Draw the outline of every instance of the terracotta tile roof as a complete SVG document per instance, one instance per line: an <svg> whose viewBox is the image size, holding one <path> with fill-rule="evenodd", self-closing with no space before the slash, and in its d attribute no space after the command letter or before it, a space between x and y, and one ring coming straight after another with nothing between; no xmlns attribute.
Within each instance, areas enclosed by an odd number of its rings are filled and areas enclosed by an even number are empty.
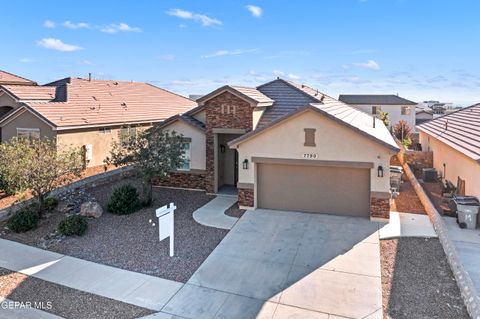
<svg viewBox="0 0 480 319"><path fill-rule="evenodd" d="M5 90L11 95L21 101L24 100L51 100L55 99L56 89L55 87L26 85L2 85L0 88Z"/></svg>
<svg viewBox="0 0 480 319"><path fill-rule="evenodd" d="M173 115L185 112L198 105L195 102L181 96L146 83L136 82L125 82L109 80L89 80L74 78L67 78L48 85L59 85L57 89L65 98L65 102L30 102L25 104L58 128L85 126L102 126L129 123L137 123L160 122Z"/></svg>
<svg viewBox="0 0 480 319"><path fill-rule="evenodd" d="M435 138L458 151L478 162L480 162L480 104L477 104L437 118L417 126L417 129Z"/></svg>
<svg viewBox="0 0 480 319"><path fill-rule="evenodd" d="M245 95L256 101L258 103L257 106L264 106L273 104L274 101L264 94L256 89L257 88L238 86L231 86L232 88Z"/></svg>
<svg viewBox="0 0 480 319"><path fill-rule="evenodd" d="M224 93L225 91L229 91L242 97L250 101L259 107L262 106L267 106L272 105L274 101L264 94L255 88L248 87L238 86L225 85L198 99L197 98L197 102L202 105L207 101L220 94Z"/></svg>
<svg viewBox="0 0 480 319"><path fill-rule="evenodd" d="M31 85L36 85L36 82L27 79L11 73L4 71L0 70L0 85L7 84L12 84Z"/></svg>

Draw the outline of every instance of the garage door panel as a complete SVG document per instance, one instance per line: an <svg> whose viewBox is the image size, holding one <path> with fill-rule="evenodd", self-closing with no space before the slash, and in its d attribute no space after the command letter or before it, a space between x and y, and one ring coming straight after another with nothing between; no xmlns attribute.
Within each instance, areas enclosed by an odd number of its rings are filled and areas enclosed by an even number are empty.
<svg viewBox="0 0 480 319"><path fill-rule="evenodd" d="M274 164L258 164L257 181L258 207L263 208L333 214L355 216L369 216L370 204L370 169L292 165Z"/></svg>

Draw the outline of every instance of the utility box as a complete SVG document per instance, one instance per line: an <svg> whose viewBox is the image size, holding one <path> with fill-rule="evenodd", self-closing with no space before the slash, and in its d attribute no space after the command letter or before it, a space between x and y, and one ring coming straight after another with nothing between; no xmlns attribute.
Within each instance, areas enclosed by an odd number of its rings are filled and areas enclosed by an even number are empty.
<svg viewBox="0 0 480 319"><path fill-rule="evenodd" d="M437 181L437 172L435 168L425 168L422 170L423 176L423 181L426 182L432 183Z"/></svg>
<svg viewBox="0 0 480 319"><path fill-rule="evenodd" d="M91 144L87 144L83 146L83 164L84 168L87 168L89 163L92 161L93 157L93 145Z"/></svg>

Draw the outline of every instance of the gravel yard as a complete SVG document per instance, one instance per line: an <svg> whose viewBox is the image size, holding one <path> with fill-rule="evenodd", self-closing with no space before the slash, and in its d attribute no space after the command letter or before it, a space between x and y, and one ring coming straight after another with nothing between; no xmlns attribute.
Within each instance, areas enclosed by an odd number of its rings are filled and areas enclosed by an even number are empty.
<svg viewBox="0 0 480 319"><path fill-rule="evenodd" d="M194 211L214 198L201 191L194 191L154 187L153 194L154 202L152 207L142 209L130 215L114 215L106 212L106 205L113 188L122 184L131 183L141 190L140 181L131 179L88 190L100 203L105 210L103 215L98 219L90 219L87 233L81 237L68 237L47 242L47 249L67 255L132 271L139 272L181 282L186 282L229 231L205 226L196 223L192 217ZM158 242L158 220L155 216L155 209L173 201L177 207L175 214L175 257L169 257L169 239ZM59 221L63 218L63 214L56 213L47 220L43 221L41 226L36 230L21 234L4 231L1 224L0 237L21 242L32 245L42 246L42 238L55 230ZM149 220L156 224L154 228Z"/></svg>
<svg viewBox="0 0 480 319"><path fill-rule="evenodd" d="M409 180L404 175L404 180L400 187L400 192L398 196L392 200L392 205L391 210L399 212L421 214L427 214L422 204Z"/></svg>
<svg viewBox="0 0 480 319"><path fill-rule="evenodd" d="M93 319L108 318L125 319L136 318L148 315L154 312L150 310L118 301L74 289L15 272L0 267L0 296L11 300L25 303L29 302L43 305L43 310L68 319Z"/></svg>
<svg viewBox="0 0 480 319"><path fill-rule="evenodd" d="M382 282L384 317L395 319L409 319L413 318L424 319L458 319L469 318L459 290L439 240L435 238L430 239L422 238L399 238L401 239L381 240Z"/></svg>

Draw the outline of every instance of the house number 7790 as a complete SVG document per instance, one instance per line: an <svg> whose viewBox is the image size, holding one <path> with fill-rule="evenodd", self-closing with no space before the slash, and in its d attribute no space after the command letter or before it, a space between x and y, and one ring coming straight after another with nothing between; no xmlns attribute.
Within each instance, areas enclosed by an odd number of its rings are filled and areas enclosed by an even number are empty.
<svg viewBox="0 0 480 319"><path fill-rule="evenodd" d="M310 159L315 159L317 158L317 154L313 153L304 153L303 156L303 158Z"/></svg>

